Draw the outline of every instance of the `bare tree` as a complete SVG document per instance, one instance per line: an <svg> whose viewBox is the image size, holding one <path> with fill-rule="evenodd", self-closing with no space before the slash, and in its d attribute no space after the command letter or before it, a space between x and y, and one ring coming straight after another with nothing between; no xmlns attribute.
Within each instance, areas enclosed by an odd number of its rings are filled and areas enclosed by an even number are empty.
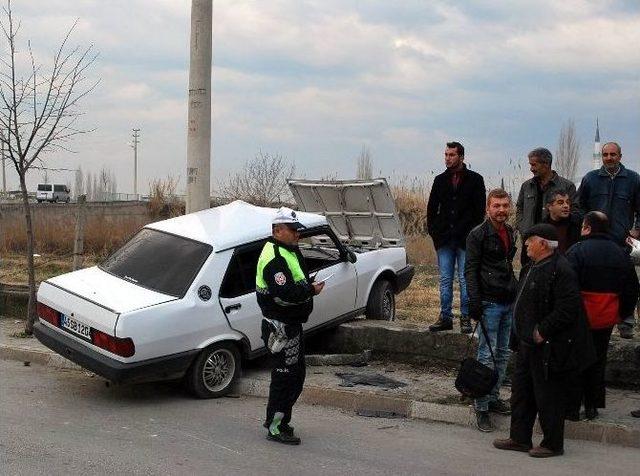
<svg viewBox="0 0 640 476"><path fill-rule="evenodd" d="M573 182L575 179L580 153L580 144L577 138L574 120L569 118L562 127L560 133L555 161L555 170L562 176Z"/></svg>
<svg viewBox="0 0 640 476"><path fill-rule="evenodd" d="M91 172L87 172L85 183L86 183L86 200L88 201L92 201L94 200L93 183L94 183L93 178Z"/></svg>
<svg viewBox="0 0 640 476"><path fill-rule="evenodd" d="M286 180L295 174L295 165L289 163L280 155L271 155L260 151L255 158L246 162L241 170L228 178L220 187L221 198L228 200L240 199L259 206L265 206L283 203L290 203L292 199Z"/></svg>
<svg viewBox="0 0 640 476"><path fill-rule="evenodd" d="M357 158L357 178L362 180L371 179L372 177L372 164L370 151L364 144L359 155Z"/></svg>
<svg viewBox="0 0 640 476"><path fill-rule="evenodd" d="M18 48L18 35L21 25L13 18L11 0L7 0L0 23L3 36L7 42L0 59L0 127L6 132L1 139L18 174L26 220L29 293L28 315L25 332L31 335L36 315L36 288L34 266L34 241L31 210L28 198L26 175L37 160L42 164L47 153L59 150L68 150L68 142L76 136L88 132L77 125L81 112L77 109L81 100L95 88L97 82L88 83L85 73L97 58L91 46L85 49L68 47L68 43L75 24L68 31L56 51L48 68L37 62L29 41L23 53Z"/></svg>

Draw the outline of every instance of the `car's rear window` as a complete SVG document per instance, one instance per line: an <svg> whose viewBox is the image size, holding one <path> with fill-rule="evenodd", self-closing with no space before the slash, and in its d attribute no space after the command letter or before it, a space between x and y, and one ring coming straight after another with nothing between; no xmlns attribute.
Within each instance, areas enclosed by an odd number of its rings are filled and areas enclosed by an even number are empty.
<svg viewBox="0 0 640 476"><path fill-rule="evenodd" d="M37 191L52 191L52 187L49 183L49 185L45 184L40 184L39 183Z"/></svg>
<svg viewBox="0 0 640 476"><path fill-rule="evenodd" d="M158 231L144 228L122 247L111 255L100 267L102 270L144 287L166 294L182 298L212 250L211 246L206 244Z"/></svg>

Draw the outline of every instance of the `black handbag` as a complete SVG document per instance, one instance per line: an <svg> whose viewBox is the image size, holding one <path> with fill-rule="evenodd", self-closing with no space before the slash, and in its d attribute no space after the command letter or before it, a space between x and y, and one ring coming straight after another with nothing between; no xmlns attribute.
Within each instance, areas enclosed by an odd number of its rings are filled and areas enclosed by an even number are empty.
<svg viewBox="0 0 640 476"><path fill-rule="evenodd" d="M479 398L488 395L496 384L498 380L498 374L495 369L496 363L493 351L482 319L476 325L474 329L474 335L479 323L483 333L491 354L492 360L494 364L494 369L480 362L476 358L467 357L462 362L455 383L455 387L462 395L472 398ZM468 355L470 345L466 350ZM470 337L471 344L473 337Z"/></svg>

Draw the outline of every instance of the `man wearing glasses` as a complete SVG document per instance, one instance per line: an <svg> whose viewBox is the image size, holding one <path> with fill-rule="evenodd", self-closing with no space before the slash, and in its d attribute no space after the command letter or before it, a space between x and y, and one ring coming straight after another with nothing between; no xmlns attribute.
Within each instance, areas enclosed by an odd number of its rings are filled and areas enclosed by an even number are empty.
<svg viewBox="0 0 640 476"><path fill-rule="evenodd" d="M614 142L608 142L602 146L602 156L603 166L599 169L588 172L582 180L578 193L578 204L583 214L593 211L603 211L610 220L610 236L621 246L625 246L625 241L628 236L636 238L640 237L640 175L624 166L621 162L622 156L620 145ZM635 319L633 315L625 317L617 327L622 338L632 338Z"/></svg>

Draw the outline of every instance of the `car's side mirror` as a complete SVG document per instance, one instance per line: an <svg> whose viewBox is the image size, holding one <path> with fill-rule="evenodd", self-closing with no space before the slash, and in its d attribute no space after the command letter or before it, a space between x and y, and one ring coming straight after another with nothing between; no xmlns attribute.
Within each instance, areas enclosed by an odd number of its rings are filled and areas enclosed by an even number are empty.
<svg viewBox="0 0 640 476"><path fill-rule="evenodd" d="M357 260L357 256L353 251L349 250L347 250L346 255L347 260L351 263L355 263Z"/></svg>

